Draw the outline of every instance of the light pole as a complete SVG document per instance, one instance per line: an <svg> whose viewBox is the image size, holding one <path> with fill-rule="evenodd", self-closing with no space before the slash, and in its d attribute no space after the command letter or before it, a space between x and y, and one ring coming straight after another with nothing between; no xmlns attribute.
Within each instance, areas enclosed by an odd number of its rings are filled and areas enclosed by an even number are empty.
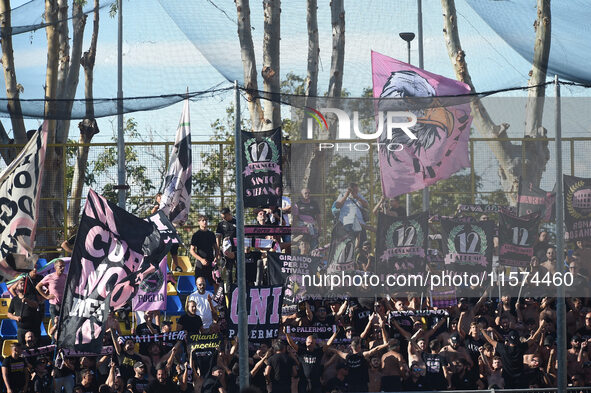
<svg viewBox="0 0 591 393"><path fill-rule="evenodd" d="M400 38L407 42L407 63L411 65L411 41L415 38L415 34L411 32L403 32L399 33ZM406 212L407 216L410 216L411 212L411 197L409 193L407 193L406 196Z"/></svg>

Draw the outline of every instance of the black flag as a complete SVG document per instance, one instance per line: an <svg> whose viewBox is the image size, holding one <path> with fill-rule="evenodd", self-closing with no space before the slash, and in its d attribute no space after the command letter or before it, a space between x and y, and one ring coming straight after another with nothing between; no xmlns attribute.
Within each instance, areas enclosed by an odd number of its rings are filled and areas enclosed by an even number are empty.
<svg viewBox="0 0 591 393"><path fill-rule="evenodd" d="M271 131L251 133L252 132L242 131L241 136L241 141L243 148L243 158L242 156L244 181L243 193L244 207L258 207L281 206L282 188L282 166L281 127Z"/></svg>

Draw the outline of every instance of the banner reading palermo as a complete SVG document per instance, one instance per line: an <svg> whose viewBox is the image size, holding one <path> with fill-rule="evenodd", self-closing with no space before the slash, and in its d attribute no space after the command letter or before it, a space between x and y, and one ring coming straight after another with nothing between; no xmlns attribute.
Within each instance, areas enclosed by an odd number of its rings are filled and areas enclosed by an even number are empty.
<svg viewBox="0 0 591 393"><path fill-rule="evenodd" d="M165 244L155 224L139 218L116 206L90 189L86 202L77 235L66 284L58 328L58 347L97 353L102 349L104 326L110 307L117 309L122 307L134 296L140 283L158 268L158 264L170 249L170 244Z"/></svg>
<svg viewBox="0 0 591 393"><path fill-rule="evenodd" d="M591 179L587 178L581 178L573 176L563 175L564 187L565 221L566 230L565 235L565 240L582 240L591 238Z"/></svg>
<svg viewBox="0 0 591 393"><path fill-rule="evenodd" d="M246 299L248 332L248 340L252 341L273 339L278 337L280 323L281 321L281 310L283 299L283 286L261 286L247 289ZM228 320L228 337L231 338L237 335L238 327L238 287L233 287L230 292L230 317Z"/></svg>
<svg viewBox="0 0 591 393"><path fill-rule="evenodd" d="M517 217L501 213L499 215L499 264L504 266L523 267L528 266L533 254L533 246L537 239L537 233L540 221L540 212L522 217Z"/></svg>
<svg viewBox="0 0 591 393"><path fill-rule="evenodd" d="M137 311L166 310L167 301L167 259L165 256L160 262L158 269L146 277L140 284L136 295L132 301L132 310ZM178 235L174 227L163 212L159 210L155 214L145 219L156 224L159 231L163 242L167 244L179 244L179 240Z"/></svg>
<svg viewBox="0 0 591 393"><path fill-rule="evenodd" d="M241 141L243 145L243 157L242 157L244 181L244 190L243 195L244 207L258 207L281 206L282 188L282 164L281 127L270 131L253 133L245 131L241 131Z"/></svg>
<svg viewBox="0 0 591 393"><path fill-rule="evenodd" d="M492 262L494 223L491 221L487 221L468 223L453 220L443 219L441 221L443 239L444 257L445 265L447 269L459 272L469 272L473 273L490 271Z"/></svg>
<svg viewBox="0 0 591 393"><path fill-rule="evenodd" d="M400 129L393 129L392 139L388 139L384 132L380 137L380 142L401 144L404 148L393 151L380 148L379 157L383 194L387 197L392 197L421 189L438 181L449 177L454 173L469 166L468 144L471 120L469 103L463 103L452 106L434 106L431 100L429 107L411 110L417 117L416 125L408 128L414 135L414 139ZM470 88L464 83L425 71L376 52L372 52L372 69L374 98L379 98L378 111L383 112L396 101L387 98L404 98L406 103L413 97L426 97L451 96L470 93Z"/></svg>
<svg viewBox="0 0 591 393"><path fill-rule="evenodd" d="M169 166L165 180L165 187L161 197L160 208L168 217L171 222L175 224L184 224L188 218L190 207L192 163L189 105L189 99L185 100L183 111L178 127L174 147L170 159Z"/></svg>
<svg viewBox="0 0 591 393"><path fill-rule="evenodd" d="M32 247L34 241L36 228L39 217L38 213L41 184L46 150L47 134L47 122L43 122L42 129L35 133L20 153L0 175L0 203L2 207L2 214L0 214L0 253L5 261L0 266L0 273L5 281L15 277L20 272L31 271L35 262L26 258L7 258L7 256L14 254L28 255L25 246ZM17 238L21 240L19 245Z"/></svg>
<svg viewBox="0 0 591 393"><path fill-rule="evenodd" d="M426 252L428 245L428 224L429 212L424 212L411 216L402 218L389 216L381 213L378 217L378 223L376 251L376 259L378 268L377 272L382 274L399 273L419 273L425 271L426 256Z"/></svg>

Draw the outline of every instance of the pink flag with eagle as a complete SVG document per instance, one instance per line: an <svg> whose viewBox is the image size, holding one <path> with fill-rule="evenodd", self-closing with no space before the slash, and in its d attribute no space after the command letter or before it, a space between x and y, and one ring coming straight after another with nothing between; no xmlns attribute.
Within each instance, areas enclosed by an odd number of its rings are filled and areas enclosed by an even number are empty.
<svg viewBox="0 0 591 393"><path fill-rule="evenodd" d="M374 98L378 99L376 108L380 111L387 111L389 107L397 107L397 111L403 106L388 98L426 97L425 99L415 100L407 106L408 110L416 115L417 123L408 129L417 137L413 139L401 129L393 129L391 139L387 139L386 133L382 133L379 142L385 145L399 143L390 149L384 147L378 150L383 194L389 198L424 188L442 179L448 178L454 173L470 165L468 145L471 124L470 105L467 100L442 98L470 93L469 86L461 82L431 73L376 52L372 51L372 73Z"/></svg>

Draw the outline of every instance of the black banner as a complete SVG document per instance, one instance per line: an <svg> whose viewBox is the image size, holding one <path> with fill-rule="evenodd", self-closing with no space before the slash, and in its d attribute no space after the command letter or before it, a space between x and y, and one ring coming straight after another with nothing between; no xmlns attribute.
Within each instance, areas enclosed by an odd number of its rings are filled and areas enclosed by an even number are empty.
<svg viewBox="0 0 591 393"><path fill-rule="evenodd" d="M244 181L244 189L243 193L244 207L258 207L281 206L282 188L282 166L281 127L270 131L253 133L245 131L241 131L241 141L243 148L243 157L242 157Z"/></svg>
<svg viewBox="0 0 591 393"><path fill-rule="evenodd" d="M499 216L499 264L506 266L523 267L528 266L533 254L533 246L537 238L537 233L540 221L540 213L534 213L520 218L501 213Z"/></svg>
<svg viewBox="0 0 591 393"><path fill-rule="evenodd" d="M535 186L531 182L527 182L520 179L519 185L517 211L519 216L522 216L534 213L539 212L542 220L548 222L555 220L555 202L556 192L547 192Z"/></svg>
<svg viewBox="0 0 591 393"><path fill-rule="evenodd" d="M164 242L155 224L137 217L116 206L90 189L80 222L65 288L58 329L58 347L96 353L101 352L104 330L104 323L107 319L110 307L117 309L123 307L136 293L141 282L158 268L159 263L169 250L171 245Z"/></svg>
<svg viewBox="0 0 591 393"><path fill-rule="evenodd" d="M476 272L489 271L492 263L494 224L492 221L485 221L473 223L466 223L453 220L442 220L443 249L445 255L444 260L446 269L463 272Z"/></svg>
<svg viewBox="0 0 591 393"><path fill-rule="evenodd" d="M197 355L195 356L205 356L206 353L210 355L213 351L217 350L221 343L221 338L219 333L211 333L207 334L196 334L188 336L189 345L191 351L196 351Z"/></svg>
<svg viewBox="0 0 591 393"><path fill-rule="evenodd" d="M426 252L428 245L428 226L429 212L423 212L418 214L401 218L390 216L380 213L378 217L377 243L376 246L376 258L378 267L378 273L387 274L394 272L398 273L417 272L425 272Z"/></svg>
<svg viewBox="0 0 591 393"><path fill-rule="evenodd" d="M120 344L124 344L126 340L130 339L137 343L163 342L174 342L185 339L186 335L186 331L175 331L173 332L169 332L157 334L145 335L137 335L119 336L118 341Z"/></svg>
<svg viewBox="0 0 591 393"><path fill-rule="evenodd" d="M460 204L457 211L460 212L488 213L494 213L503 212L507 211L512 213L516 213L518 211L515 207L499 205L495 204Z"/></svg>
<svg viewBox="0 0 591 393"><path fill-rule="evenodd" d="M249 288L246 294L246 299L248 331L248 340L253 341L273 339L278 337L279 330L281 319L281 310L283 299L283 286L261 286ZM227 320L228 326L228 339L237 335L238 327L238 287L233 287L230 292L230 314Z"/></svg>
<svg viewBox="0 0 591 393"><path fill-rule="evenodd" d="M270 285L283 285L285 289L283 301L283 306L293 306L304 299L306 292L302 277L303 275L312 276L317 273L322 263L322 258L303 255L295 255L267 252L269 280Z"/></svg>
<svg viewBox="0 0 591 393"><path fill-rule="evenodd" d="M564 183L565 222L566 229L565 236L566 240L581 240L591 238L591 179L587 178L580 178L572 176L563 175Z"/></svg>

